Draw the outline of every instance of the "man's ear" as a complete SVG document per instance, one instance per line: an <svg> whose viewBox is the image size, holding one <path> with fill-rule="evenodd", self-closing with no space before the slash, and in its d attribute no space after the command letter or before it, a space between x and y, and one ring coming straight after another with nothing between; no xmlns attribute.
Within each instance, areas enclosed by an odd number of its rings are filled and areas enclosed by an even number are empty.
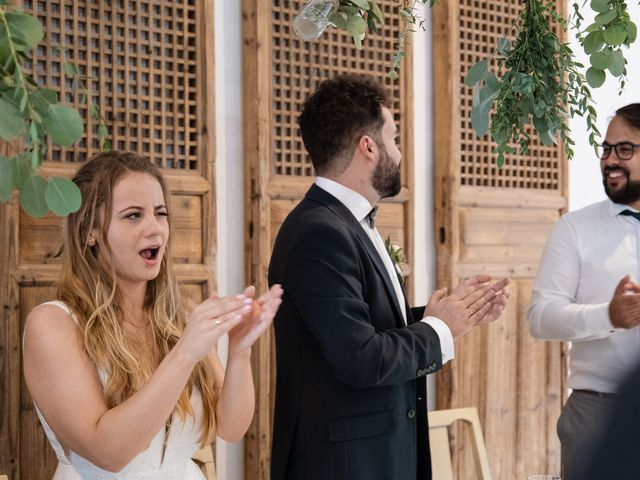
<svg viewBox="0 0 640 480"><path fill-rule="evenodd" d="M364 156L370 161L375 162L377 155L378 147L376 143L370 136L366 135L362 135L358 141L357 148L363 156Z"/></svg>

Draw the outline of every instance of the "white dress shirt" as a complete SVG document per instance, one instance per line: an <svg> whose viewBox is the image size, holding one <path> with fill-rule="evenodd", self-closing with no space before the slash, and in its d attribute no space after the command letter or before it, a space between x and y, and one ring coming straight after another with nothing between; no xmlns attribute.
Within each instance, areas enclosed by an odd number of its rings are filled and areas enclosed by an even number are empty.
<svg viewBox="0 0 640 480"><path fill-rule="evenodd" d="M554 228L547 241L535 284L527 316L531 334L539 339L571 341L569 387L610 393L616 391L618 382L640 358L640 332L639 328L625 329L614 329L609 317L609 304L617 284L627 273L634 279L638 278L640 235L640 222L632 217L619 214L629 206L612 203L609 199L564 215Z"/></svg>
<svg viewBox="0 0 640 480"><path fill-rule="evenodd" d="M398 278L396 269L387 251L381 236L375 228L371 228L366 217L373 207L365 197L341 184L323 177L317 177L315 184L329 193L340 201L354 216L373 243L385 266L392 283L406 324L406 305L403 291ZM426 316L421 321L426 323L434 329L439 337L442 355L442 365L454 358L454 348L453 339L450 329L441 319L431 316Z"/></svg>

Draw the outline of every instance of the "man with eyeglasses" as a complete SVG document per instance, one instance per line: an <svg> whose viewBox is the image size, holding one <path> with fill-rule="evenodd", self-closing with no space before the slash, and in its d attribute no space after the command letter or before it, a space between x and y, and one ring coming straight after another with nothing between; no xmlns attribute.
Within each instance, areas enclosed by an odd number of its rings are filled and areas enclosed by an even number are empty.
<svg viewBox="0 0 640 480"><path fill-rule="evenodd" d="M598 150L604 189L609 199L564 215L552 231L546 245L536 280L528 313L530 334L539 339L571 342L569 377L568 384L572 392L560 415L557 430L560 439L563 480L577 480L570 473L588 463L592 443L610 414L620 381L640 359L640 301L640 286L635 282L639 277L640 219L640 103L633 103L617 110L608 127L605 139Z"/></svg>

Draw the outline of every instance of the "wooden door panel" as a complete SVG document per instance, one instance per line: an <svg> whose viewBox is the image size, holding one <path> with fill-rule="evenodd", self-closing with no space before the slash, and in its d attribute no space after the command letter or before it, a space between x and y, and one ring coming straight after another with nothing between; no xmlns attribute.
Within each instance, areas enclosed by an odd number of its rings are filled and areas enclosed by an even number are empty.
<svg viewBox="0 0 640 480"><path fill-rule="evenodd" d="M51 148L43 165L43 175L70 177L87 158L98 151L97 124L88 114L88 106L74 97L70 89L71 80L64 77L63 61L70 60L90 78L87 82L111 135L113 149L134 151L150 159L163 170L172 194L173 250L178 280L185 295L199 302L215 286L215 145L213 0L186 0L177 4L163 5L151 0L131 2L96 2L77 1L47 2L24 0L25 11L37 15L47 31L43 46L34 52L34 61L38 66L38 80L68 102L72 102L87 121L84 139L69 149ZM37 303L54 298L62 259L54 257L60 250L61 219L52 215L36 220L21 211L16 195L9 204L0 204L0 304L3 308L0 322L0 472L7 473L12 480L25 480L51 478L56 462L37 417L23 379L21 338L26 314ZM13 156L18 146L0 142L0 154ZM51 48L57 43L66 43L69 47L66 60ZM128 26L118 31L114 25L123 22Z"/></svg>
<svg viewBox="0 0 640 480"><path fill-rule="evenodd" d="M437 377L437 408L478 406L494 478L525 478L528 473L539 471L559 472L559 442L555 434L555 426L566 391L565 345L536 342L529 336L525 318L532 286L547 235L565 208L567 191L566 160L559 146L546 147L532 140L529 155L507 155L503 169L496 166L490 134L478 139L469 120L473 92L463 83L467 72L473 64L491 55L499 38L509 35L510 26L522 7L522 3L511 0L473 1L466 2L442 2L433 9L435 114L439 121L435 123L435 176L436 238L439 286L455 286L461 279L480 273L512 277L510 304L502 317L494 324L476 329L456 343L456 357ZM459 480L472 479L470 453L458 437L454 442L454 460Z"/></svg>
<svg viewBox="0 0 640 480"><path fill-rule="evenodd" d="M327 29L321 38L313 42L304 42L293 34L291 26L294 17L300 11L306 0L243 0L244 135L246 247L246 279L261 289L266 287L266 273L272 245L280 225L290 210L298 203L314 180L312 166L299 135L297 120L302 103L322 79L345 73L372 75L387 87L392 96L391 109L399 123L403 161L401 165L403 192L380 209L377 223L384 239L388 236L403 249L411 261L413 242L411 183L413 178L411 93L412 89L411 60L405 58L399 81L393 82L387 75L399 25L396 1L388 0L379 2L386 20L379 34L367 35L365 49L357 50L350 35L333 28ZM261 339L252 352L257 398L256 413L246 441L245 469L247 478L265 480L269 478L270 446L275 371L272 335L268 334Z"/></svg>

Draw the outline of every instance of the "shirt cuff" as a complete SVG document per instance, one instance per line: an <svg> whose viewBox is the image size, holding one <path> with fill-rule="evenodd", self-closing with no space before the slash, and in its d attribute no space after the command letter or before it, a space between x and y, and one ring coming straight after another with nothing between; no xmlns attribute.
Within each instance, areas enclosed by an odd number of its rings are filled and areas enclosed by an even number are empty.
<svg viewBox="0 0 640 480"><path fill-rule="evenodd" d="M420 320L433 328L437 334L439 338L441 348L442 360L442 366L454 358L454 343L452 334L446 323L437 317L428 316Z"/></svg>

